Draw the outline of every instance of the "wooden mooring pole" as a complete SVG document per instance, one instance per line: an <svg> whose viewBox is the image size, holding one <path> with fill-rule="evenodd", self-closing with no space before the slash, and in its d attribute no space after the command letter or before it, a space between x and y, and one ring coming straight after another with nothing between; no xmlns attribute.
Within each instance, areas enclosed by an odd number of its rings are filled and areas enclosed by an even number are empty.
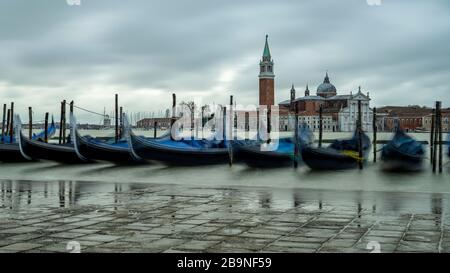
<svg viewBox="0 0 450 273"><path fill-rule="evenodd" d="M201 109L201 129L202 139L204 139L204 116L205 106L202 106Z"/></svg>
<svg viewBox="0 0 450 273"><path fill-rule="evenodd" d="M362 170L363 168L363 152L362 133L362 113L361 100L358 100L358 117L357 128L359 137L358 138L358 143L359 161L358 159L359 165L359 169Z"/></svg>
<svg viewBox="0 0 450 273"><path fill-rule="evenodd" d="M5 131L6 116L6 112L7 106L5 103L3 106L3 111L2 124L2 128L1 139L2 143L4 143Z"/></svg>
<svg viewBox="0 0 450 273"><path fill-rule="evenodd" d="M62 144L63 140L63 129L64 131L63 124L63 113L64 101L62 101L61 104L60 112L60 116L59 133L59 138L58 143L61 144Z"/></svg>
<svg viewBox="0 0 450 273"><path fill-rule="evenodd" d="M158 124L155 120L154 123L154 138L158 137L157 136L157 124Z"/></svg>
<svg viewBox="0 0 450 273"><path fill-rule="evenodd" d="M44 129L44 142L47 143L48 143L48 120L49 114L47 111L45 114Z"/></svg>
<svg viewBox="0 0 450 273"><path fill-rule="evenodd" d="M435 125L436 121L435 120L436 111L434 108L432 111L431 132L430 133L430 163L433 164L434 152L434 141Z"/></svg>
<svg viewBox="0 0 450 273"><path fill-rule="evenodd" d="M245 130L245 140L248 140L249 138L249 112L245 112L245 126L244 124Z"/></svg>
<svg viewBox="0 0 450 273"><path fill-rule="evenodd" d="M170 125L171 135L170 137L173 141L173 135L172 137L173 133L172 129L174 122L175 124L176 116L176 95L174 92L172 95L172 115Z"/></svg>
<svg viewBox="0 0 450 273"><path fill-rule="evenodd" d="M296 102L293 107L294 109L294 118L295 116L294 124L295 128L294 129L294 168L298 168L299 152L299 133L298 114L298 110Z"/></svg>
<svg viewBox="0 0 450 273"><path fill-rule="evenodd" d="M324 106L320 105L319 110L319 143L318 145L320 149L322 147L323 135L323 107Z"/></svg>
<svg viewBox="0 0 450 273"><path fill-rule="evenodd" d="M172 112L171 127L172 127L175 122L176 114L176 95L174 92L172 95Z"/></svg>
<svg viewBox="0 0 450 273"><path fill-rule="evenodd" d="M13 143L14 137L13 139L14 135L14 102L11 102L11 111L10 120L11 118L10 125L10 143Z"/></svg>
<svg viewBox="0 0 450 273"><path fill-rule="evenodd" d="M119 139L123 138L122 137L123 131L123 108L121 105L119 115Z"/></svg>
<svg viewBox="0 0 450 273"><path fill-rule="evenodd" d="M230 132L230 140L233 139L234 139L234 115L233 106L234 100L233 95L230 95L230 116L229 120L230 126L229 124Z"/></svg>
<svg viewBox="0 0 450 273"><path fill-rule="evenodd" d="M74 107L74 103L73 99L70 103L69 108L69 116L72 117L73 117ZM69 131L69 136L66 141L68 143L72 142L71 141L71 137L70 139L71 133L70 129Z"/></svg>
<svg viewBox="0 0 450 273"><path fill-rule="evenodd" d="M66 119L66 100L63 100L62 105L62 143L66 143L66 130L67 126Z"/></svg>
<svg viewBox="0 0 450 273"><path fill-rule="evenodd" d="M33 125L32 116L32 107L28 107L29 117L29 138L31 141L32 137L32 129Z"/></svg>
<svg viewBox="0 0 450 273"><path fill-rule="evenodd" d="M268 105L267 114L267 143L270 143L271 141L271 137L270 139L271 133L271 107L272 106Z"/></svg>
<svg viewBox="0 0 450 273"><path fill-rule="evenodd" d="M229 127L229 131L230 133L228 141L229 162L229 165L232 166L233 162L233 154L232 141L234 138L234 120L233 105L234 101L233 99L233 95L230 95L230 108Z"/></svg>
<svg viewBox="0 0 450 273"><path fill-rule="evenodd" d="M433 173L435 173L437 169L437 153L439 145L438 147L438 141L439 113L439 104L437 101L435 106L434 125L434 130L433 135L434 133L433 140L434 145L433 150L432 169Z"/></svg>
<svg viewBox="0 0 450 273"><path fill-rule="evenodd" d="M377 123L376 125L377 120L376 116L377 112L377 108L375 107L373 110L373 122L372 120L373 126L373 162L376 163L377 161Z"/></svg>
<svg viewBox="0 0 450 273"><path fill-rule="evenodd" d="M258 107L256 114L257 131L257 135L256 137L258 141L260 138L260 133L259 135L260 127L259 129L260 125L260 118L259 120L260 111Z"/></svg>
<svg viewBox="0 0 450 273"><path fill-rule="evenodd" d="M118 143L119 137L119 115L118 98L118 94L115 94L115 143Z"/></svg>
<svg viewBox="0 0 450 273"><path fill-rule="evenodd" d="M6 133L6 137L10 136L9 135L10 121L11 110L9 109L8 108L7 113L6 129L5 135Z"/></svg>
<svg viewBox="0 0 450 273"><path fill-rule="evenodd" d="M227 137L227 109L228 108L224 107L222 109L222 129L223 139L224 143L226 141L228 145L228 163L230 166L233 165L233 155L231 147L231 142Z"/></svg>
<svg viewBox="0 0 450 273"><path fill-rule="evenodd" d="M443 150L442 131L442 102L438 102L438 107L439 111L438 118L438 134L439 148L438 169L439 173L442 173L443 169L443 153L442 148Z"/></svg>

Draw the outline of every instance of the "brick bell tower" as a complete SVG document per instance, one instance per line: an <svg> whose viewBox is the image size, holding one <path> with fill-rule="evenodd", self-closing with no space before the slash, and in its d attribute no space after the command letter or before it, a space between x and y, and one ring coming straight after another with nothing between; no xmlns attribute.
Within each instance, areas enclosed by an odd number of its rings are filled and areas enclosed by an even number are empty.
<svg viewBox="0 0 450 273"><path fill-rule="evenodd" d="M274 78L275 76L273 72L273 61L271 58L268 42L268 35L266 35L265 45L262 58L260 62L259 86L259 105L265 105L269 106L274 105Z"/></svg>

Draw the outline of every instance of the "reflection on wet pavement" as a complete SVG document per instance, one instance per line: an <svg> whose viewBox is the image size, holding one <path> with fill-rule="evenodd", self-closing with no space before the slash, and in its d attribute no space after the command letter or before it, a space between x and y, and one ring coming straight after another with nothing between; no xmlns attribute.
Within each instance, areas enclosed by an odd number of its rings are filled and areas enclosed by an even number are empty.
<svg viewBox="0 0 450 273"><path fill-rule="evenodd" d="M363 252L368 253L367 244L372 241L379 242L382 252L450 252L450 243L447 213L449 206L449 194L438 193L331 190L320 190L300 188L294 189L269 187L203 186L167 184L94 182L70 180L52 181L2 180L0 184L0 252L66 252L67 242L78 241L83 252Z"/></svg>

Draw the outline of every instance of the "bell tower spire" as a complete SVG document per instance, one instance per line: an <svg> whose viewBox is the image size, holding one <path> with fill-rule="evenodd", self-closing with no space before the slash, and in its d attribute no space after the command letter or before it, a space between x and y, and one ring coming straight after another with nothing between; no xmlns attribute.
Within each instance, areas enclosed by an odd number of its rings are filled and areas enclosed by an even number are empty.
<svg viewBox="0 0 450 273"><path fill-rule="evenodd" d="M265 44L263 52L262 58L259 65L260 66L259 81L259 105L264 105L269 106L274 105L274 68L273 70L274 64L270 52L269 48L268 39L268 35L266 35Z"/></svg>
<svg viewBox="0 0 450 273"><path fill-rule="evenodd" d="M268 43L268 35L266 35L265 45L263 53L263 61L270 61L271 57Z"/></svg>

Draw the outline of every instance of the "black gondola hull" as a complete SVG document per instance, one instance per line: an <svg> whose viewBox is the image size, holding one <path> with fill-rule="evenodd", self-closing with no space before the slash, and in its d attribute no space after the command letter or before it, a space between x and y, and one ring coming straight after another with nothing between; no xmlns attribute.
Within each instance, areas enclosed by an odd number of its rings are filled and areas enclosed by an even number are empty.
<svg viewBox="0 0 450 273"><path fill-rule="evenodd" d="M87 161L80 158L76 152L74 147L70 144L66 144L60 145L29 140L20 133L20 147L25 155L33 159L37 159L50 160L65 163L83 163Z"/></svg>
<svg viewBox="0 0 450 273"><path fill-rule="evenodd" d="M386 171L418 171L422 170L425 157L425 151L422 144L421 144L410 136L406 134L399 128L398 128L392 140L388 144L384 145L381 153L382 169Z"/></svg>
<svg viewBox="0 0 450 273"><path fill-rule="evenodd" d="M359 165L359 160L356 158L338 153L328 148L305 147L301 149L301 154L303 162L310 168L314 170L341 170L357 168Z"/></svg>
<svg viewBox="0 0 450 273"><path fill-rule="evenodd" d="M383 150L381 157L382 163L382 169L386 171L419 171L423 170L424 155L411 155L403 153L391 147L388 147L387 150Z"/></svg>
<svg viewBox="0 0 450 273"><path fill-rule="evenodd" d="M275 151L261 151L259 145L248 146L238 147L236 152L236 156L239 162L243 162L250 167L257 168L275 168L288 167L293 165L293 157L289 154L283 153L279 153Z"/></svg>
<svg viewBox="0 0 450 273"><path fill-rule="evenodd" d="M21 155L19 144L18 143L14 143L12 144L0 144L0 161L5 162L25 162L30 161Z"/></svg>
<svg viewBox="0 0 450 273"><path fill-rule="evenodd" d="M108 161L121 164L126 164L137 163L138 161L133 158L128 148L122 147L107 147L104 145L100 145L93 142L83 137L76 131L75 134L75 143L78 154L85 158L92 160L99 160Z"/></svg>
<svg viewBox="0 0 450 273"><path fill-rule="evenodd" d="M204 165L221 164L229 162L229 156L228 149L224 148L207 149L201 150L189 150L173 149L156 144L143 138L130 133L130 140L133 151L137 156L145 160L158 161L162 162L168 165L187 166Z"/></svg>

